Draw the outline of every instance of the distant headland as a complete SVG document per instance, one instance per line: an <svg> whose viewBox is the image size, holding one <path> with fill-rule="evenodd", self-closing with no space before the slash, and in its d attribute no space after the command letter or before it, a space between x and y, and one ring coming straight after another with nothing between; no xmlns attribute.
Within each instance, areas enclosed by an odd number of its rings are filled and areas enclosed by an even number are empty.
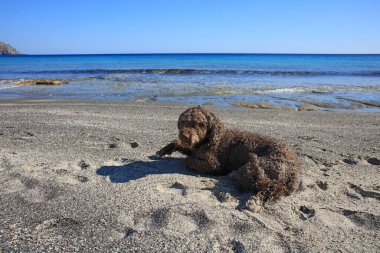
<svg viewBox="0 0 380 253"><path fill-rule="evenodd" d="M22 54L18 51L13 47L8 44L5 43L0 41L0 55L17 55Z"/></svg>

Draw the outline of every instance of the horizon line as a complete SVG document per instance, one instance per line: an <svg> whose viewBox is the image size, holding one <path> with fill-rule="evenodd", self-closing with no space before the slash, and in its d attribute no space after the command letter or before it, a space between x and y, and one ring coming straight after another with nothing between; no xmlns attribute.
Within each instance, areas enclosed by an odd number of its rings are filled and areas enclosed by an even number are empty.
<svg viewBox="0 0 380 253"><path fill-rule="evenodd" d="M380 55L380 53L240 53L236 52L232 53L222 53L218 52L206 53L183 53L179 52L173 53L153 53L149 52L151 53L70 53L64 54L66 53L60 54L61 53L55 54L56 53L38 54L24 54L24 53L13 55L0 55L1 56L61 56L84 55Z"/></svg>

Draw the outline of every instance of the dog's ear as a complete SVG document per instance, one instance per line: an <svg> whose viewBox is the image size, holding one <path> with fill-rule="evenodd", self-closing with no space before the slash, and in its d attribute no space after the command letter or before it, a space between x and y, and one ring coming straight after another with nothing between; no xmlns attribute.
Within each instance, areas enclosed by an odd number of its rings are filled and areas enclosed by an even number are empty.
<svg viewBox="0 0 380 253"><path fill-rule="evenodd" d="M224 128L223 124L219 118L215 116L212 112L207 111L206 109L202 108L206 116L207 120L207 131L208 131L207 135L210 141L211 146L215 146L219 143L223 129Z"/></svg>

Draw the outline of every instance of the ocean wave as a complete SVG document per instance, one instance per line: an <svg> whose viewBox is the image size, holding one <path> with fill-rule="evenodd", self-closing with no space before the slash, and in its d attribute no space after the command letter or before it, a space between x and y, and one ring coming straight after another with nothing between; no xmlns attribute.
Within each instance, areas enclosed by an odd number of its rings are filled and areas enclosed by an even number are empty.
<svg viewBox="0 0 380 253"><path fill-rule="evenodd" d="M357 76L380 77L380 71L358 71L354 72L332 71L276 71L254 70L213 70L191 69L86 69L80 70L77 69L73 70L55 70L37 71L19 72L25 74L95 74L93 75L102 74L127 74L131 73L142 74L178 74L176 75L185 74L216 74L239 75L258 75L281 76Z"/></svg>
<svg viewBox="0 0 380 253"><path fill-rule="evenodd" d="M380 92L380 86L352 86L332 85L327 86L306 86L284 87L265 87L260 89L255 89L255 93L260 94L283 93L302 93L319 94L323 95L324 94L330 94L336 92Z"/></svg>
<svg viewBox="0 0 380 253"><path fill-rule="evenodd" d="M8 89L18 87L16 85L12 85L2 82L2 80L0 80L0 90Z"/></svg>

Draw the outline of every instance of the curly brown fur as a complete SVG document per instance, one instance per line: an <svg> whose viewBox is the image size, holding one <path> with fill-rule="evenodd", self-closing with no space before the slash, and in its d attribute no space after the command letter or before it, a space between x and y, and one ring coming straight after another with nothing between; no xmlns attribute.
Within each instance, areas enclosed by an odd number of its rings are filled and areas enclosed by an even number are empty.
<svg viewBox="0 0 380 253"><path fill-rule="evenodd" d="M188 109L180 115L178 121L179 139L172 142L156 153L161 156L177 151L182 153L188 156L185 161L187 168L201 173L215 175L226 175L233 171L234 177L236 184L241 190L255 193L265 201L279 198L282 196L289 195L293 192L298 189L301 179L301 169L299 160L295 151L285 144L273 138L266 136L224 127L224 125L213 113L202 107L200 106Z"/></svg>

